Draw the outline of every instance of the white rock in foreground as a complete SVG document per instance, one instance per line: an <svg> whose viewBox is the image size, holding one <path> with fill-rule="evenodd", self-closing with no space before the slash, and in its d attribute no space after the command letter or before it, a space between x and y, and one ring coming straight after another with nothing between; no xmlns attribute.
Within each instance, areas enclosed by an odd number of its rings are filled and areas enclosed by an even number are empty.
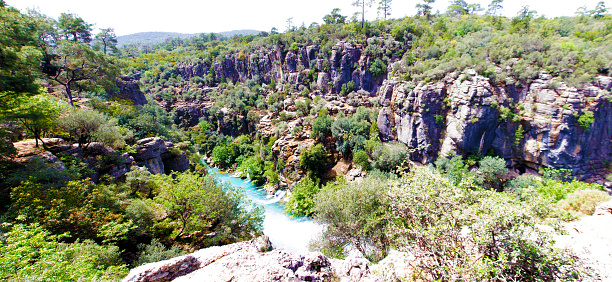
<svg viewBox="0 0 612 282"><path fill-rule="evenodd" d="M354 256L350 257L345 260L330 260L319 252L310 252L305 255L295 254L281 249L277 249L267 252L261 252L259 247L251 242L241 242L233 244L203 249L190 254L159 262L146 264L131 270L128 276L123 279L124 282L149 281L254 281L385 281L370 273L366 258Z"/></svg>

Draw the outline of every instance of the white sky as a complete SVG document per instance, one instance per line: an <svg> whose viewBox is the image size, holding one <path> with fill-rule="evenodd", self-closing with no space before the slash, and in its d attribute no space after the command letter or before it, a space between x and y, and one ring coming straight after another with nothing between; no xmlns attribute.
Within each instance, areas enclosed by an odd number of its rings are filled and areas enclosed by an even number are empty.
<svg viewBox="0 0 612 282"><path fill-rule="evenodd" d="M106 0L102 1L80 0L6 0L7 4L23 11L29 8L35 8L44 14L56 18L63 12L73 13L83 18L86 22L94 24L96 28L114 28L117 35L125 35L139 32L158 31L187 33L218 32L243 29L269 31L275 26L280 32L285 31L287 18L293 17L293 25L300 26L303 22L307 27L313 22L323 23L322 18L334 8L341 8L341 14L349 17L358 9L350 5L354 0L309 0L305 1L285 0L203 0L199 1L187 0L172 0L168 1L150 0ZM572 16L579 7L585 6L591 11L600 0L505 0L503 14L510 17L515 16L523 5L529 5L531 10L536 10L539 14L547 17ZM392 5L392 18L415 15L416 11L415 6L420 0L393 0ZM437 0L433 9L444 12L449 4L450 0ZM479 3L486 9L491 0L467 0L468 3ZM366 12L366 18L376 19L375 5ZM612 0L605 0L606 7L612 8L609 4Z"/></svg>

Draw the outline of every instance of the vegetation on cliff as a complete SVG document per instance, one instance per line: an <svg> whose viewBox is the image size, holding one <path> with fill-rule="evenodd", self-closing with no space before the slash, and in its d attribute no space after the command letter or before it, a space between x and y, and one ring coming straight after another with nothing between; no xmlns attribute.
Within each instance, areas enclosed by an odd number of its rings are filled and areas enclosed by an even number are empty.
<svg viewBox="0 0 612 282"><path fill-rule="evenodd" d="M494 0L484 16L479 7L455 0L445 14L431 14L431 0L418 3L418 16L369 22L345 19L337 8L323 18L324 23L232 38L209 34L152 45L128 45L118 50L112 28L93 36L90 24L74 14L62 14L58 21L34 11L24 15L0 1L0 18L7 28L0 30L0 49L0 207L2 227L0 231L0 276L4 279L112 280L124 275L128 264L132 266L199 248L247 240L261 232L262 210L249 204L241 191L215 183L201 163L202 156L221 169L236 169L258 184L293 189L285 209L293 216L311 215L329 225L316 247L331 256L343 257L347 245L359 249L370 261L382 260L391 248L414 251L419 278L439 280L451 279L579 279L582 275L573 263L571 254L554 249L539 225L591 213L595 204L608 198L600 185L576 181L568 170L544 169L542 179L527 175L508 177L508 160L495 156L495 150L442 152L436 139L423 143L400 140L395 117L430 118L432 124L419 119L416 131L423 135L448 120L450 110L496 109L488 123L507 122L503 129L511 157L520 154L530 127L526 117L545 104L526 107L507 95L457 108L462 96L452 97L434 83L486 82L494 91L525 94L536 79L551 91L570 88L585 97L579 109L566 105L556 107L570 112L572 125L586 133L605 115L601 110L612 97L599 78L612 75L612 18L602 5L573 17L546 19L525 7L513 19L496 15L503 1ZM141 139L161 144L170 156L191 156L191 170L183 172L156 171L131 164L131 157L146 153ZM117 75L137 83L147 96L147 104L118 98ZM35 139L35 157L18 155L12 143L24 135ZM60 137L73 143L48 146L46 137ZM433 95L400 96L418 88ZM388 15L390 1L381 1L383 15ZM430 167L415 167L410 160L419 160ZM479 117L472 116L465 124L476 125ZM450 129L435 136L453 135ZM365 10L366 1L356 1ZM475 137L484 143L485 135Z"/></svg>

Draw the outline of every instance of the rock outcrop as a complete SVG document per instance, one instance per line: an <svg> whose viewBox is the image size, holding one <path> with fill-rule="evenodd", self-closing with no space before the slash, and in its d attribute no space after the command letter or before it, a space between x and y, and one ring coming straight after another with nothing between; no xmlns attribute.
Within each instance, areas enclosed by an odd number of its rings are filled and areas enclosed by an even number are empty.
<svg viewBox="0 0 612 282"><path fill-rule="evenodd" d="M110 94L116 96L121 99L126 100L132 101L136 105L144 105L148 103L144 94L140 89L138 83L139 77L133 78L123 75L118 77L116 83L118 91Z"/></svg>
<svg viewBox="0 0 612 282"><path fill-rule="evenodd" d="M415 150L411 159L428 164L439 156L445 156L454 152L464 155L475 154L484 155L490 152L508 160L508 165L520 170L548 167L571 169L574 175L583 180L600 180L599 174L604 173L607 165L612 159L612 105L609 94L612 87L612 78L600 76L593 82L578 89L568 86L545 73L541 73L539 78L529 84L518 87L514 84L494 85L485 77L478 75L473 70L466 70L460 75L450 73L444 81L415 84L409 83L385 83L378 94L381 109L377 120L382 139L387 141L396 139ZM587 118L592 112L592 119Z"/></svg>
<svg viewBox="0 0 612 282"><path fill-rule="evenodd" d="M291 253L281 249L264 252L255 244L251 242L242 242L229 245L213 247L200 250L190 254L159 262L146 264L131 270L127 277L121 281L126 282L133 282L148 281L152 282L171 281L271 281L395 281L391 279L383 279L371 273L367 260L357 255L353 255L344 260L329 259L319 252L313 252L303 255Z"/></svg>
<svg viewBox="0 0 612 282"><path fill-rule="evenodd" d="M189 169L189 161L185 155L175 148L173 143L164 140L158 137L152 137L139 140L136 143L136 153L132 154L136 165L145 167L153 174L168 174L174 171L181 172Z"/></svg>

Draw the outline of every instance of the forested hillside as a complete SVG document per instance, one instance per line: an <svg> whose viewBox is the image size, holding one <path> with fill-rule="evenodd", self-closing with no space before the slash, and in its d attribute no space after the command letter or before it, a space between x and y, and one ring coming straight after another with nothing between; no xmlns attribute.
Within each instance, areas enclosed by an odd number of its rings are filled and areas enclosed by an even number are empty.
<svg viewBox="0 0 612 282"><path fill-rule="evenodd" d="M311 247L331 257L344 258L348 247L358 250L371 262L381 261L392 249L411 253L414 280L581 280L596 276L575 253L555 248L545 225L555 226L593 213L597 204L608 200L612 181L612 19L603 2L571 17L545 18L525 6L515 17L500 16L503 0L493 0L486 10L461 0L452 1L445 13L431 13L432 0L418 2L418 15L397 19L382 19L371 21L343 16L341 9L334 9L317 24L232 37L212 33L151 44L127 44L120 48L112 27L93 34L91 24L74 14L63 13L57 20L35 11L21 12L0 2L0 131L0 277L7 280L120 280L130 268L204 248L249 240L262 234L263 208L252 205L241 190L218 182L207 173L210 166L246 177L273 195L278 190L289 191L285 211L292 217L309 216L326 225L326 231ZM356 1L365 10L367 1Z"/></svg>

